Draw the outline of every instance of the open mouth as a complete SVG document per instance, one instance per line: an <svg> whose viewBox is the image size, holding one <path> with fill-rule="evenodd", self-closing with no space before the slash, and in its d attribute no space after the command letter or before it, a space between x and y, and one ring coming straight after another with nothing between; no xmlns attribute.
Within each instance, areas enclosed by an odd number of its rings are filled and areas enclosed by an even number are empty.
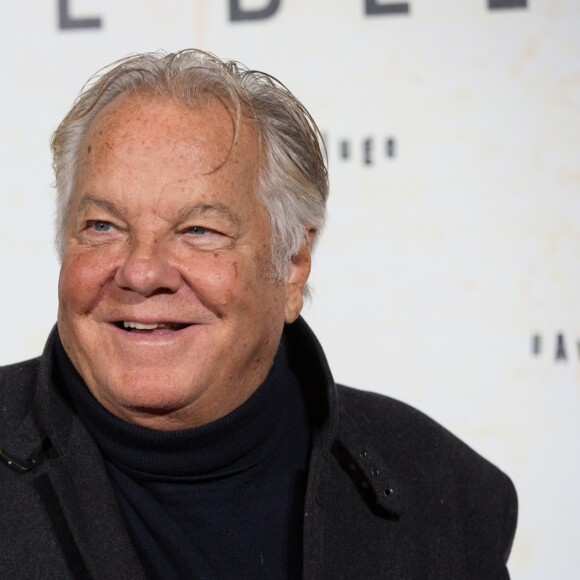
<svg viewBox="0 0 580 580"><path fill-rule="evenodd" d="M179 331L191 325L187 323L174 323L170 322L150 323L143 323L132 321L118 321L113 324L119 328L128 332L139 333L154 333Z"/></svg>

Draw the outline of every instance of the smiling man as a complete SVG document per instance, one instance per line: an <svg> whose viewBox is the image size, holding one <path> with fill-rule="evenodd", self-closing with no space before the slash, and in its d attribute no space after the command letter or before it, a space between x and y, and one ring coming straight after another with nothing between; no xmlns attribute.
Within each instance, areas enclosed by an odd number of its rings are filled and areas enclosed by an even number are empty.
<svg viewBox="0 0 580 580"><path fill-rule="evenodd" d="M57 244L62 258L58 321L40 358L0 369L0 578L144 579L375 578L448 580L503 579L516 523L516 494L508 478L429 418L395 400L335 385L318 342L300 317L314 243L323 226L328 185L318 128L300 102L272 77L193 49L175 54L143 54L118 62L87 86L57 130L52 141L58 199Z"/></svg>
<svg viewBox="0 0 580 580"><path fill-rule="evenodd" d="M235 114L215 97L189 106L172 98L162 100L146 95L120 97L105 107L92 122L80 146L75 189L68 206L60 286L59 335L67 354L97 400L112 413L130 422L154 429L178 429L201 425L218 419L242 404L265 379L277 349L284 322L293 322L300 312L302 291L309 272L309 237L292 259L283 283L272 276L268 214L257 196L260 160L258 128L247 119L236 123Z"/></svg>

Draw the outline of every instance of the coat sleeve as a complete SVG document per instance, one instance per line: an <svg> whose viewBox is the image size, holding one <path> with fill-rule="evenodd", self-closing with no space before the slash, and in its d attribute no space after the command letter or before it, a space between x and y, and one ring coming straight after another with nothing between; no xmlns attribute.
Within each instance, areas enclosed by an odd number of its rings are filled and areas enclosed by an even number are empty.
<svg viewBox="0 0 580 580"><path fill-rule="evenodd" d="M518 501L515 488L511 480L505 475L507 490L505 502L505 507L503 523L499 543L499 555L506 571L505 578L509 580L509 574L506 565L512 549L517 524L518 506Z"/></svg>

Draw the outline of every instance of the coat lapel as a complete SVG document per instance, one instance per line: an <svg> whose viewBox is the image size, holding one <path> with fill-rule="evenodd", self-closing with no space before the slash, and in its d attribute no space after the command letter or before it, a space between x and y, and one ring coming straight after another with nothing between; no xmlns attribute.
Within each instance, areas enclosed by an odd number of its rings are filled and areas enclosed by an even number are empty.
<svg viewBox="0 0 580 580"><path fill-rule="evenodd" d="M118 508L115 497L98 450L82 426L75 420L71 429L69 443L65 454L49 461L47 472L73 539L92 580L126 579L137 580L144 578L143 572L134 551Z"/></svg>
<svg viewBox="0 0 580 580"><path fill-rule="evenodd" d="M53 351L56 332L56 327L50 336L41 359L36 392L35 411L40 421L41 428L51 442L50 458L44 462L50 484L45 487L45 502L52 503L49 507L53 516L53 525L60 528L60 542L68 545L62 546L74 574L74 568L84 567L91 580L140 580L145 578L133 548L117 504L99 449L74 413L64 393L59 387L59 376L53 367Z"/></svg>

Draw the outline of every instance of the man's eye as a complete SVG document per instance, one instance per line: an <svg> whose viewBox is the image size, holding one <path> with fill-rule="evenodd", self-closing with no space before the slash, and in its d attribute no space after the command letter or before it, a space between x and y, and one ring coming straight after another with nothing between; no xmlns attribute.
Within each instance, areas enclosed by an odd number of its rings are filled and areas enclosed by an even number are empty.
<svg viewBox="0 0 580 580"><path fill-rule="evenodd" d="M187 229L187 233L191 234L195 236L202 236L208 233L208 231L206 228L199 226L192 226Z"/></svg>
<svg viewBox="0 0 580 580"><path fill-rule="evenodd" d="M93 221L88 224L90 228L91 228L95 231L100 232L107 232L111 230L112 226L113 225L109 222L105 221Z"/></svg>
<svg viewBox="0 0 580 580"><path fill-rule="evenodd" d="M221 231L209 227L199 226L186 226L181 232L185 234L183 238L184 242L195 248L202 250L211 250L226 247L230 240L230 238Z"/></svg>

